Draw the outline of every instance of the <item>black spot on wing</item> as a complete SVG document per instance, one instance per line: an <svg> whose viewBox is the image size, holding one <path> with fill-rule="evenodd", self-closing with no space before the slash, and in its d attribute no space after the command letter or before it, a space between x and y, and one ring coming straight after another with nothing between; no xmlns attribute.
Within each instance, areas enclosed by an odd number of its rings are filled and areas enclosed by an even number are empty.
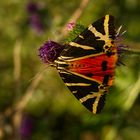
<svg viewBox="0 0 140 140"><path fill-rule="evenodd" d="M115 52L108 51L106 54L108 57L112 57L110 56L115 55Z"/></svg>
<svg viewBox="0 0 140 140"><path fill-rule="evenodd" d="M106 85L108 85L109 78L110 76L109 75L105 75L103 80L103 84Z"/></svg>
<svg viewBox="0 0 140 140"><path fill-rule="evenodd" d="M88 77L92 77L93 75L93 73L87 73L86 76Z"/></svg>
<svg viewBox="0 0 140 140"><path fill-rule="evenodd" d="M105 94L101 96L99 102L98 101L97 112L95 113L100 113L103 108L105 104L105 102L106 94Z"/></svg>
<svg viewBox="0 0 140 140"><path fill-rule="evenodd" d="M105 71L107 70L107 64L108 62L104 60L102 63L102 70Z"/></svg>

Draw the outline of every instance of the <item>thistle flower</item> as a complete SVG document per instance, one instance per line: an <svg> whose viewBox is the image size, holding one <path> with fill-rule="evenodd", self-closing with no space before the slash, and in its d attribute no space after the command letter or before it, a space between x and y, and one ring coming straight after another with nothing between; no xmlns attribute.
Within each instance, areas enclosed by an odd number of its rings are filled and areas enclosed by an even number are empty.
<svg viewBox="0 0 140 140"><path fill-rule="evenodd" d="M33 118L31 116L27 115L24 114L22 120L19 131L20 135L22 139L29 139L32 133L33 125Z"/></svg>
<svg viewBox="0 0 140 140"><path fill-rule="evenodd" d="M37 3L34 3L30 1L27 5L27 11L32 14L33 13L39 12L38 11L38 7Z"/></svg>
<svg viewBox="0 0 140 140"><path fill-rule="evenodd" d="M29 23L33 30L34 30L38 33L43 32L44 29L46 25L44 18L44 14L46 11L45 7L40 4L42 3L39 3L31 1L27 4L27 8L26 8L28 13L29 19L28 18Z"/></svg>
<svg viewBox="0 0 140 140"><path fill-rule="evenodd" d="M30 23L31 27L37 31L37 32L41 32L43 29L43 23L42 25L41 20L38 14L33 14L30 18Z"/></svg>
<svg viewBox="0 0 140 140"><path fill-rule="evenodd" d="M53 63L54 61L55 60L56 60L64 48L65 47L53 41L47 41L43 46L39 48L39 55L41 59L44 63Z"/></svg>

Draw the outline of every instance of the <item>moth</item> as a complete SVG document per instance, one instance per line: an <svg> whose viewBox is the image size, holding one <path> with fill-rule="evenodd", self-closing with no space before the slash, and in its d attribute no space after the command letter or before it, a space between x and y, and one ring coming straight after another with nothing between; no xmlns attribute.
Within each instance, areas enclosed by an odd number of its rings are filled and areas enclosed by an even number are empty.
<svg viewBox="0 0 140 140"><path fill-rule="evenodd" d="M114 22L114 17L110 15L105 15L105 16L90 25L80 34L72 41L65 45L65 47L60 54L54 61L51 65L56 67L62 79L73 95L90 111L95 114L100 113L104 106L105 102L106 95L108 94L108 90L112 85L114 80L115 70L116 64L118 60L117 47L115 43L116 35L117 34L115 29Z"/></svg>

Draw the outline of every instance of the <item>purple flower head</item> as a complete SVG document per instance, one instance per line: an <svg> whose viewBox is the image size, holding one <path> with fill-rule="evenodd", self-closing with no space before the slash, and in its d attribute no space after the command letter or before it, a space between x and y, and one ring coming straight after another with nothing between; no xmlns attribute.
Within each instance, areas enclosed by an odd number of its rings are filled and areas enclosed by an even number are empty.
<svg viewBox="0 0 140 140"><path fill-rule="evenodd" d="M44 63L53 63L54 61L55 60L56 60L64 48L65 47L53 41L47 41L43 46L39 48L39 55L41 59Z"/></svg>
<svg viewBox="0 0 140 140"><path fill-rule="evenodd" d="M31 116L27 115L23 115L23 116L20 127L19 132L22 138L24 139L25 138L26 139L30 137L32 133L33 127L33 118Z"/></svg>
<svg viewBox="0 0 140 140"><path fill-rule="evenodd" d="M73 22L69 22L71 23L68 23L66 27L67 27L67 30L71 31L74 27L76 24Z"/></svg>
<svg viewBox="0 0 140 140"><path fill-rule="evenodd" d="M43 29L43 24L41 22L40 16L38 14L34 14L32 15L31 15L30 19L30 23L31 27L37 31L37 32L41 32Z"/></svg>
<svg viewBox="0 0 140 140"><path fill-rule="evenodd" d="M27 8L28 18L28 22L32 28L32 29L38 33L42 33L44 30L46 26L46 23L44 19L44 15L42 14L44 14L46 10L45 6L41 3L40 2L36 2L30 1L27 5L27 6L26 10Z"/></svg>
<svg viewBox="0 0 140 140"><path fill-rule="evenodd" d="M31 3L30 1L27 5L27 11L32 14L33 13L34 13L38 11L38 7L37 3L35 3L31 1Z"/></svg>

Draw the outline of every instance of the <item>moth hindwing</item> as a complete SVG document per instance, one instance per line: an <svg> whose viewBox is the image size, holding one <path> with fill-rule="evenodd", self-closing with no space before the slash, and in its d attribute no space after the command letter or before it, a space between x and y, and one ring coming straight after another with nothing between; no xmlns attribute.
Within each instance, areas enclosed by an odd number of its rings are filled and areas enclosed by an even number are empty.
<svg viewBox="0 0 140 140"><path fill-rule="evenodd" d="M76 98L89 110L95 114L100 112L104 106L105 102L106 93L108 93L108 89L112 84L114 78L115 64L116 66L117 56L117 49L114 43L115 35L114 19L112 15L107 15L90 25L73 41L68 44L62 52L61 54L55 62L56 64L57 62L57 71L58 69L60 75L67 86Z"/></svg>

